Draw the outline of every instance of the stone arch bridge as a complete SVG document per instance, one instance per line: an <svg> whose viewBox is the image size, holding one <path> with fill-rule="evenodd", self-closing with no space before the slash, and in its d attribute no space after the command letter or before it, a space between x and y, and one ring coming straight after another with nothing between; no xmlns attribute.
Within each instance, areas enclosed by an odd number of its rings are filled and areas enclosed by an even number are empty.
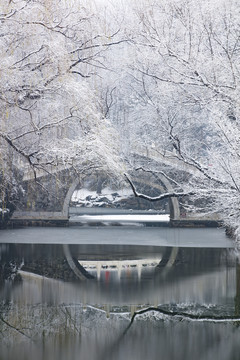
<svg viewBox="0 0 240 360"><path fill-rule="evenodd" d="M11 219L11 223L39 225L67 225L69 221L69 205L73 193L76 188L81 185L83 177L80 177L73 168L59 168L37 174L37 182L32 172L25 172L22 181L23 192L16 203L16 208ZM157 179L153 180L148 177L142 178L135 174L131 177L136 184L147 186L155 190L158 194L164 192L172 192L172 186L170 182L167 178L160 174ZM182 216L179 203L177 198L170 198L169 203L171 224L180 224L181 221L187 225L188 221L200 223L198 219L186 219L186 215ZM142 150L134 153L133 157L142 157L143 162L151 160L160 162L164 162L154 148L151 151L147 148L145 152ZM167 163L176 165L174 162L178 161L170 151L167 158ZM200 222L211 221L216 222L216 218L210 219L202 219ZM190 167L188 171L192 172L195 170ZM184 167L182 171L187 171Z"/></svg>

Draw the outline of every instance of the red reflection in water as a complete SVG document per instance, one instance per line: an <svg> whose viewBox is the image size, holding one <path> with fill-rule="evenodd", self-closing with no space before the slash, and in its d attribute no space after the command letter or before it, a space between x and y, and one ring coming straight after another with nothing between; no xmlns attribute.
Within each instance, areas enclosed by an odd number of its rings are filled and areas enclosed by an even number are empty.
<svg viewBox="0 0 240 360"><path fill-rule="evenodd" d="M108 284L110 276L110 272L108 271L106 271L105 274L105 282Z"/></svg>

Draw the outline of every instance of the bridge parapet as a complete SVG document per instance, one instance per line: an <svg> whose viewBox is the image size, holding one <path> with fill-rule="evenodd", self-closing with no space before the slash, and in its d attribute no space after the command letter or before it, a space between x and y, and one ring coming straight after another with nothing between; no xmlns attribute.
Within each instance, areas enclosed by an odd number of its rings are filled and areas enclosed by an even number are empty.
<svg viewBox="0 0 240 360"><path fill-rule="evenodd" d="M166 151L162 152L161 150L154 146L144 146L134 145L133 144L131 153L134 155L143 156L149 159L149 160L153 160L159 163L165 164L174 167L180 171L184 171L192 174L196 174L198 171L195 166L183 161L184 160L180 159L174 151Z"/></svg>

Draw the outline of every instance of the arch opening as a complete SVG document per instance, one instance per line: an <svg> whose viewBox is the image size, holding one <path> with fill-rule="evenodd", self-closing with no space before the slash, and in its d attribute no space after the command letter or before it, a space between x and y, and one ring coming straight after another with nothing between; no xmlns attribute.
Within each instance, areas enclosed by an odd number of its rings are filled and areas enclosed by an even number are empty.
<svg viewBox="0 0 240 360"><path fill-rule="evenodd" d="M109 179L101 176L90 176L83 180L75 179L69 189L65 198L63 208L63 213L65 213L69 218L73 212L77 210L77 213L85 212L90 214L109 213L118 213L131 211L131 213L142 211L150 211L170 215L170 219L179 219L180 215L180 206L177 198L169 198L164 204L162 201L157 204L147 200L136 198L133 193L130 187L125 183L118 186ZM169 181L164 176L160 176L157 182L155 178L155 182L142 178L138 176L136 179L137 184L162 193L167 191L172 193L173 189Z"/></svg>

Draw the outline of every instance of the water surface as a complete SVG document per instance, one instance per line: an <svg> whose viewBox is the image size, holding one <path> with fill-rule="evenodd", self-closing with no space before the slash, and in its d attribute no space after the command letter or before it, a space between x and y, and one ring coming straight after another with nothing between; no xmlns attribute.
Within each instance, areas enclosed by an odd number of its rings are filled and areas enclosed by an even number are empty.
<svg viewBox="0 0 240 360"><path fill-rule="evenodd" d="M32 228L5 230L0 233L0 259L1 267L0 290L0 359L8 360L23 359L47 360L54 359L125 359L137 360L162 358L168 360L187 359L238 359L240 350L239 335L239 321L227 318L240 316L240 273L237 251L222 229L179 229L140 227L133 226L121 227L106 226L102 227L81 226L68 228ZM160 311L150 311L137 316L129 328L131 317L134 312L151 307ZM82 272L78 278L78 272L73 272L73 266L76 262ZM188 318L186 314L195 315L194 319ZM165 315L161 310L169 312ZM177 312L179 316L173 316Z"/></svg>

